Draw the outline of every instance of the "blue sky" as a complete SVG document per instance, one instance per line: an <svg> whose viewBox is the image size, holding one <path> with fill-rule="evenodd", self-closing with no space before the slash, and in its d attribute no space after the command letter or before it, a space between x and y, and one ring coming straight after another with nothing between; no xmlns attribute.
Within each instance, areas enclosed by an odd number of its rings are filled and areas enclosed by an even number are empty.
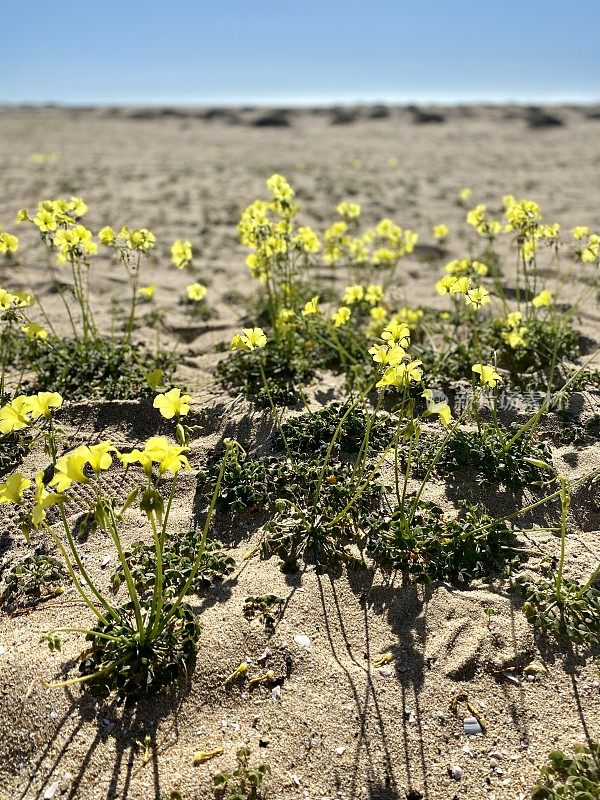
<svg viewBox="0 0 600 800"><path fill-rule="evenodd" d="M303 0L144 0L56 0L52 2L4 0L2 11L3 40L0 55L0 102L62 103L213 104L325 103L363 101L593 101L600 100L600 0Z"/></svg>

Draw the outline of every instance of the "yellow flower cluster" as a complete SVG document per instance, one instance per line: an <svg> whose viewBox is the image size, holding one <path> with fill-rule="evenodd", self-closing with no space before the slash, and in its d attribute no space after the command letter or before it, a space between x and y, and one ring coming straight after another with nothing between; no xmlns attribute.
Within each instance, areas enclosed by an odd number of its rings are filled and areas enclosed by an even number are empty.
<svg viewBox="0 0 600 800"><path fill-rule="evenodd" d="M351 220L358 219L361 213L361 208L360 204L345 201L340 203L337 207L337 213L341 216L347 219Z"/></svg>
<svg viewBox="0 0 600 800"><path fill-rule="evenodd" d="M488 266L481 261L464 258L457 260L453 260L447 263L445 267L445 271L447 274L459 277L464 276L472 276L476 275L482 277L486 276L488 272Z"/></svg>
<svg viewBox="0 0 600 800"><path fill-rule="evenodd" d="M198 302L204 299L207 293L207 288L203 285L197 282L187 286L186 289L187 300L194 302Z"/></svg>
<svg viewBox="0 0 600 800"><path fill-rule="evenodd" d="M26 209L19 210L17 214L17 222L29 221L36 225L41 233L55 232L59 227L75 224L87 212L88 208L84 201L76 196L69 199L61 198L54 200L46 200L38 202L36 213L32 219Z"/></svg>
<svg viewBox="0 0 600 800"><path fill-rule="evenodd" d="M379 365L383 370L381 378L376 385L379 389L388 386L394 386L398 388L408 385L412 382L418 382L422 379L421 360L404 361L407 356L407 349L410 343L410 331L406 324L393 321L381 332L380 339L384 344L378 343L372 346L369 351L375 363Z"/></svg>
<svg viewBox="0 0 600 800"><path fill-rule="evenodd" d="M184 269L191 266L193 256L191 243L187 241L176 240L171 247L171 252L172 262L177 269Z"/></svg>
<svg viewBox="0 0 600 800"><path fill-rule="evenodd" d="M527 336L528 330L526 326L521 325L522 315L521 311L515 311L509 313L505 319L500 322L504 329L501 333L502 339L513 349L518 349L527 346Z"/></svg>
<svg viewBox="0 0 600 800"><path fill-rule="evenodd" d="M350 305L365 300L370 306L375 306L380 303L383 298L384 292L383 287L378 284L369 284L366 288L361 285L354 285L346 287L343 297L343 302Z"/></svg>
<svg viewBox="0 0 600 800"><path fill-rule="evenodd" d="M98 232L98 237L102 244L106 246L113 246L125 250L130 250L144 253L155 247L156 243L156 238L154 234L146 228L131 229L124 224L118 234L109 226L104 227Z"/></svg>
<svg viewBox="0 0 600 800"><path fill-rule="evenodd" d="M248 206L242 213L238 229L241 243L254 251L246 258L246 263L254 277L263 282L268 280L274 265L280 259L294 253L306 255L318 252L321 246L317 234L308 226L301 226L295 232L292 220L299 207L293 203L294 191L283 176L276 174L267 179L266 184L272 195L271 201L257 200Z"/></svg>
<svg viewBox="0 0 600 800"><path fill-rule="evenodd" d="M92 232L83 225L77 224L70 228L61 228L56 231L53 237L53 245L59 250L57 260L59 264L80 260L97 253L97 245L92 238Z"/></svg>
<svg viewBox="0 0 600 800"><path fill-rule="evenodd" d="M493 240L503 229L502 223L497 220L489 219L486 214L487 207L483 204L479 204L468 212L466 220L468 224L474 227L479 235Z"/></svg>
<svg viewBox="0 0 600 800"><path fill-rule="evenodd" d="M600 235L596 234L589 234L586 245L582 250L580 256L583 263L600 263Z"/></svg>
<svg viewBox="0 0 600 800"><path fill-rule="evenodd" d="M18 308L27 307L31 305L33 301L32 296L22 291L10 292L0 286L0 311L4 311L13 308Z"/></svg>
<svg viewBox="0 0 600 800"><path fill-rule="evenodd" d="M42 417L49 419L53 409L60 408L63 402L61 395L56 392L40 392L35 395L28 396L22 395L17 396L0 408L0 433L5 435L9 433L27 428L34 421Z"/></svg>
<svg viewBox="0 0 600 800"><path fill-rule="evenodd" d="M0 229L0 253L14 253L17 251L19 242L17 237L7 232Z"/></svg>
<svg viewBox="0 0 600 800"><path fill-rule="evenodd" d="M241 334L236 334L233 338L230 345L230 349L235 350L241 350L247 352L257 349L264 348L267 342L267 338L262 328L256 327L251 329L244 329Z"/></svg>

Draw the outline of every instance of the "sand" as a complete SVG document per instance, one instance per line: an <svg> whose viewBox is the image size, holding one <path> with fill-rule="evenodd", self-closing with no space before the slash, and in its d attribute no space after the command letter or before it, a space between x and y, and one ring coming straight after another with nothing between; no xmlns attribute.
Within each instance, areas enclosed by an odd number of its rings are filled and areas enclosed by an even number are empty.
<svg viewBox="0 0 600 800"><path fill-rule="evenodd" d="M51 654L38 640L52 626L90 623L90 616L73 589L24 613L0 613L0 799L58 797L82 800L212 797L212 775L235 766L235 750L247 743L253 762L271 765L265 796L276 798L398 798L515 800L527 797L547 753L600 736L600 683L592 655L534 636L507 582L481 583L464 592L442 584L428 590L404 585L370 569L332 579L307 570L296 576L282 575L275 560L242 557L260 541L259 520L250 514L217 518L216 532L236 560L236 571L213 591L193 601L203 625L195 670L177 689L132 711L93 701L78 689L45 689L42 682L75 667L83 640L70 636L60 653ZM549 221L600 228L600 123L587 108L550 109L563 125L531 127L532 112L506 106L442 110L443 123L415 124L411 111L391 108L388 116L368 119L368 108L352 112L353 120L333 125L331 112L289 112L287 126L255 126L260 110L207 114L126 109L3 109L0 118L0 150L3 175L0 225L21 237L20 260L27 265L27 275L0 264L0 285L12 288L30 283L59 320L60 311L34 231L15 226L15 211L47 197L81 195L89 205L88 226L147 226L159 241L154 262L144 269L142 284L158 283L155 304L168 310L160 342L178 353L178 375L193 395L205 422L189 453L192 469L179 483L173 529L186 529L193 521L194 473L225 436L237 435L245 446L256 447L271 428L270 415L232 397L214 385L215 346L229 340L245 311L240 298L254 291L235 232L240 210L264 191L264 179L278 170L296 186L303 220L321 229L332 219L339 200L361 202L365 224L386 216L421 233L421 243L432 245L431 226L441 222L465 232L464 210L455 200L460 187L471 186L474 200L497 210L503 193L536 198ZM170 430L148 403L69 402L58 416L72 444L109 437L120 447L136 445L151 434ZM599 561L600 500L597 487L575 496L569 523L567 574L579 580L587 576ZM169 265L169 247L174 238L191 239L215 317L195 321L179 302L190 277ZM423 252L402 264L396 298L443 307L432 288L445 260L422 260ZM100 326L110 326L111 300L128 290L123 270L102 255L93 267L92 302ZM273 634L242 615L245 597L273 592L285 599L285 611ZM598 442L553 446L554 461L570 476L580 476L599 463ZM282 680L279 698L266 688L224 687L223 680L245 658L253 675L271 667ZM26 551L11 510L2 506L1 570ZM98 532L82 544L86 567L107 585L112 564L101 566L111 550ZM463 735L464 701L454 713L449 702L464 692L483 709L489 723L484 735ZM561 262L561 300L580 296L582 269L565 252ZM592 295L576 319L591 351L598 338L599 306ZM600 412L599 391L586 391L573 398L573 425ZM558 540L550 532L535 534L531 568L558 551ZM503 491L483 493L467 484L457 494L484 497L500 511L512 502ZM459 497L436 478L426 494L451 508ZM449 241L447 258L468 255L472 237L456 234ZM224 753L194 767L194 752L222 747ZM42 454L33 451L23 463L23 472L46 465ZM388 670L373 667L373 658L388 651L394 657ZM142 341L155 341L156 332L144 321L135 335ZM535 659L546 668L529 680L521 669ZM32 153L57 153L57 159L40 165L29 160ZM327 397L340 394L335 382L323 376ZM126 536L139 536L139 522L133 514ZM548 265L548 283L557 281L556 265ZM300 634L311 640L307 650L294 640ZM124 497L129 487L115 482L114 491ZM450 774L461 767L461 781Z"/></svg>

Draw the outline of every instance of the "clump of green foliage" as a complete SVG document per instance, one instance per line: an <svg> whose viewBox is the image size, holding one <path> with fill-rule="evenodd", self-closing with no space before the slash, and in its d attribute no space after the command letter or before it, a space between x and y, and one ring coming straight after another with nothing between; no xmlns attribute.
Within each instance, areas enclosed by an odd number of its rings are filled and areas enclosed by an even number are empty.
<svg viewBox="0 0 600 800"><path fill-rule="evenodd" d="M183 666L190 664L196 654L200 625L192 609L185 603L180 603L175 606L169 602L163 603L162 614L168 619L159 636L140 642L136 625L134 604L130 601L117 609L118 617L109 619L107 624L101 623L87 633L85 638L90 644L79 667L81 677L94 678L88 683L90 693L97 698L105 698L115 691L118 700L122 702L144 695L151 696L174 681L181 675ZM152 597L139 599L139 606L143 615L149 616L153 605Z"/></svg>
<svg viewBox="0 0 600 800"><path fill-rule="evenodd" d="M396 427L389 415L381 414L374 416L362 408L356 407L344 418L346 406L338 402L333 402L313 413L306 413L285 422L282 427L290 451L298 458L314 457L316 453L324 456L341 422L333 451L334 457L342 452L355 453L359 451L365 438L367 427L370 426L369 443L374 450L383 450L393 437Z"/></svg>
<svg viewBox="0 0 600 800"><path fill-rule="evenodd" d="M384 569L399 571L408 578L418 583L429 584L435 581L446 581L459 586L466 586L474 580L488 577L493 573L505 573L508 564L515 562L514 536L505 522L489 516L480 504L463 503L457 519L446 519L443 511L438 505L420 500L411 519L400 508L387 518L370 518L366 552Z"/></svg>
<svg viewBox="0 0 600 800"><path fill-rule="evenodd" d="M589 746L581 745L575 747L573 754L569 755L561 751L553 751L548 756L548 763L541 768L539 781L532 791L531 800L596 800L600 795L600 743L592 741Z"/></svg>
<svg viewBox="0 0 600 800"><path fill-rule="evenodd" d="M522 609L527 619L535 628L563 639L593 648L600 646L600 591L592 586L584 587L578 582L567 579L562 580L559 594L557 595L556 578L532 578L523 578L521 582L525 601Z"/></svg>
<svg viewBox="0 0 600 800"><path fill-rule="evenodd" d="M85 341L77 339L60 339L60 346L55 346L54 338L50 337L44 343L28 343L23 355L25 363L31 365L35 371L32 391L56 391L74 400L95 397L110 399L135 399L146 396L152 396L153 392L147 381L147 374L156 369L163 369L164 380L169 381L175 366L172 356L164 352L157 356L145 350L139 345L130 342L98 337Z"/></svg>
<svg viewBox="0 0 600 800"><path fill-rule="evenodd" d="M244 604L243 613L247 620L251 620L259 617L263 622L266 630L273 631L276 623L282 612L283 599L273 594L258 596L250 596L245 599Z"/></svg>
<svg viewBox="0 0 600 800"><path fill-rule="evenodd" d="M265 406L269 403L264 391L264 385L260 366L268 379L273 402L281 406L292 406L297 402L299 397L296 386L308 383L315 375L315 363L299 336L290 342L277 339L271 339L263 350L256 350L250 353L232 352L217 365L216 372L217 379L224 388L244 395Z"/></svg>
<svg viewBox="0 0 600 800"><path fill-rule="evenodd" d="M354 563L355 559L346 548L358 538L358 532L368 513L380 506L385 490L379 479L379 474L369 463L370 480L361 485L364 470L356 473L352 464L333 461L326 464L320 459L293 462L284 458L271 456L254 459L240 459L227 465L223 475L218 502L220 509L227 511L238 511L248 507L276 512L265 528L267 534L262 547L263 556L280 555L285 571L295 571L302 559L314 563L320 572L343 563ZM215 481L210 469L198 473L198 497L205 498L210 487Z"/></svg>
<svg viewBox="0 0 600 800"><path fill-rule="evenodd" d="M246 746L236 751L237 766L231 773L221 772L214 776L213 781L216 795L224 800L259 800L261 788L265 779L271 772L269 765L261 763L254 767L250 766L251 751Z"/></svg>
<svg viewBox="0 0 600 800"><path fill-rule="evenodd" d="M29 450L33 437L29 436L26 431L20 430L1 435L0 433L0 477L16 468L20 463Z"/></svg>
<svg viewBox="0 0 600 800"><path fill-rule="evenodd" d="M3 604L9 607L28 605L34 605L41 601L57 595L63 592L62 582L67 576L66 570L58 559L43 553L36 553L26 556L16 563L9 567L4 578L5 588L1 598Z"/></svg>
<svg viewBox="0 0 600 800"><path fill-rule="evenodd" d="M573 361L580 355L579 334L572 326L570 319L560 314L554 314L545 318L531 317L527 324L527 339L525 345L515 349L508 346L501 336L494 344L498 355L498 366L508 370L514 383L518 385L523 383L529 388L537 388L531 386L531 377L536 376L543 389L547 387L544 383L544 372L553 366L565 361Z"/></svg>
<svg viewBox="0 0 600 800"><path fill-rule="evenodd" d="M191 529L182 534L174 535L172 539L166 542L162 554L163 590L166 595L172 594L176 595L182 583L186 582L191 574L195 556L198 550L201 537L197 530ZM201 593L207 591L214 582L220 580L235 569L235 561L216 542L207 539L200 561L189 588L189 593ZM156 551L154 546L138 540L125 554L131 575L141 596L153 592L156 573ZM115 591L126 581L123 570L120 565L112 577L112 584Z"/></svg>
<svg viewBox="0 0 600 800"><path fill-rule="evenodd" d="M542 461L551 465L552 457L550 449L546 443L535 439L531 436L521 435L510 443L519 426L503 432L496 425L489 423L482 423L477 430L466 430L458 427L448 440L439 458L436 471L444 475L453 475L459 469L472 469L475 473L475 480L481 486L500 485L516 490L540 483L548 476L543 469L531 461ZM437 441L424 436L420 441L417 462L421 471L425 470L438 445Z"/></svg>

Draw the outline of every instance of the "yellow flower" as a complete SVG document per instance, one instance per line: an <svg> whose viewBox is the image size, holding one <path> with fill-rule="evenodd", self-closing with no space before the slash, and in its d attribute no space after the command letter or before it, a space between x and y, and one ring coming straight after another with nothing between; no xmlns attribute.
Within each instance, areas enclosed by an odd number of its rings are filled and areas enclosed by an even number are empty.
<svg viewBox="0 0 600 800"><path fill-rule="evenodd" d="M445 240L449 234L449 228L444 224L440 224L433 227L433 234L436 240L441 241Z"/></svg>
<svg viewBox="0 0 600 800"><path fill-rule="evenodd" d="M176 240L171 247L172 263L179 269L183 269L190 266L192 259L192 247L189 241Z"/></svg>
<svg viewBox="0 0 600 800"><path fill-rule="evenodd" d="M577 240L580 240L589 234L589 226L577 226L573 228L572 227L571 232L572 236Z"/></svg>
<svg viewBox="0 0 600 800"><path fill-rule="evenodd" d="M25 398L25 407L34 421L42 416L48 419L51 417L51 409L61 408L63 401L63 397L57 392L44 391Z"/></svg>
<svg viewBox="0 0 600 800"><path fill-rule="evenodd" d="M294 191L284 177L278 174L273 174L266 182L267 188L272 192L274 199L287 204L291 203L294 196Z"/></svg>
<svg viewBox="0 0 600 800"><path fill-rule="evenodd" d="M513 311L508 314L505 323L508 327L513 328L517 328L522 320L522 313L519 311Z"/></svg>
<svg viewBox="0 0 600 800"><path fill-rule="evenodd" d="M396 343L403 347L408 347L410 340L410 330L406 324L395 320L392 320L383 331L380 338L388 344Z"/></svg>
<svg viewBox="0 0 600 800"><path fill-rule="evenodd" d="M207 292L207 288L198 282L191 284L186 287L186 292L188 300L192 301L197 302L201 301L206 296Z"/></svg>
<svg viewBox="0 0 600 800"><path fill-rule="evenodd" d="M97 476L101 471L109 469L112 463L112 452L116 452L116 449L109 440L94 445L90 445L87 449L87 462L91 467Z"/></svg>
<svg viewBox="0 0 600 800"><path fill-rule="evenodd" d="M15 236L4 231L0 231L0 253L16 252L18 248L18 238Z"/></svg>
<svg viewBox="0 0 600 800"><path fill-rule="evenodd" d="M33 305L34 300L32 296L26 292L20 290L16 290L13 295L14 299L14 304L18 307L29 307Z"/></svg>
<svg viewBox="0 0 600 800"><path fill-rule="evenodd" d="M396 366L392 366L387 369L380 380L376 385L377 387L394 386L400 388L408 385L412 382L419 382L422 378L422 371L419 367L423 364L419 359L406 364L400 364Z"/></svg>
<svg viewBox="0 0 600 800"><path fill-rule="evenodd" d="M424 316L424 313L422 309L411 309L407 307L401 307L395 315L395 319L408 325L409 329L416 329Z"/></svg>
<svg viewBox="0 0 600 800"><path fill-rule="evenodd" d="M26 428L30 423L28 416L29 413L28 398L22 395L14 398L11 402L0 408L0 433L5 434Z"/></svg>
<svg viewBox="0 0 600 800"><path fill-rule="evenodd" d="M517 230L524 234L533 233L536 229L538 224L542 218L540 206L534 201L523 199L508 206L505 211L505 217L507 221L507 228L510 230Z"/></svg>
<svg viewBox="0 0 600 800"><path fill-rule="evenodd" d="M183 455L185 448L170 444L165 437L151 437L146 443L143 453L153 462L158 464L159 468L159 474L163 474L167 472L177 473L181 468L190 469L189 463L186 457Z"/></svg>
<svg viewBox="0 0 600 800"><path fill-rule="evenodd" d="M510 331L505 331L501 333L502 338L512 349L516 349L520 347L525 347L527 344L526 336L527 332L527 328L525 326L522 326L511 329Z"/></svg>
<svg viewBox="0 0 600 800"><path fill-rule="evenodd" d="M116 242L116 236L114 230L109 226L105 226L98 232L98 237L102 244L108 246Z"/></svg>
<svg viewBox="0 0 600 800"><path fill-rule="evenodd" d="M25 325L21 327L21 331L29 338L48 339L48 333L42 325L38 323L33 322Z"/></svg>
<svg viewBox="0 0 600 800"><path fill-rule="evenodd" d="M367 287L364 298L370 305L374 306L379 303L382 299L384 294L383 287L377 284L372 284Z"/></svg>
<svg viewBox="0 0 600 800"><path fill-rule="evenodd" d="M465 301L467 304L476 308L480 308L485 305L491 303L490 293L485 288L480 286L468 290L465 295Z"/></svg>
<svg viewBox="0 0 600 800"><path fill-rule="evenodd" d="M122 463L126 465L138 463L142 466L147 475L151 475L152 463L158 463L160 476L166 472L176 473L181 469L191 469L187 458L183 455L185 448L170 444L166 437L155 436L148 439L143 450L135 449L129 453L123 454L119 452L118 456Z"/></svg>
<svg viewBox="0 0 600 800"><path fill-rule="evenodd" d="M130 231L126 228L127 233L126 237L127 244L130 248L141 252L145 252L153 248L156 243L156 237L152 232L145 228L137 229Z"/></svg>
<svg viewBox="0 0 600 800"><path fill-rule="evenodd" d="M361 211L361 207L358 203L345 202L341 202L337 207L337 212L339 215L348 219L357 219L360 215Z"/></svg>
<svg viewBox="0 0 600 800"><path fill-rule="evenodd" d="M379 305L370 309L370 315L373 320L378 323L383 323L386 319L388 315L388 310L383 306Z"/></svg>
<svg viewBox="0 0 600 800"><path fill-rule="evenodd" d="M533 240L528 240L522 243L521 250L522 254L525 261L529 263L534 259L536 254L537 248L537 243Z"/></svg>
<svg viewBox="0 0 600 800"><path fill-rule="evenodd" d="M485 218L486 206L483 204L479 204L467 213L467 224L477 228L483 222Z"/></svg>
<svg viewBox="0 0 600 800"><path fill-rule="evenodd" d="M531 302L533 306L537 308L542 307L546 307L550 306L554 304L554 298L552 293L547 290L543 290L537 295L533 298Z"/></svg>
<svg viewBox="0 0 600 800"><path fill-rule="evenodd" d="M319 238L315 232L308 226L300 226L293 241L302 252L313 254L319 252L321 245Z"/></svg>
<svg viewBox="0 0 600 800"><path fill-rule="evenodd" d="M62 492L70 487L74 483L88 483L89 479L84 472L84 468L88 460L89 454L89 448L85 445L81 445L70 453L59 458L56 462L54 476L50 482L51 485L55 486L59 492Z"/></svg>
<svg viewBox="0 0 600 800"><path fill-rule="evenodd" d="M151 285L140 287L137 289L137 293L142 297L149 300L153 298L158 285L151 284Z"/></svg>
<svg viewBox="0 0 600 800"><path fill-rule="evenodd" d="M369 349L369 353L373 356L373 360L383 366L398 366L402 361L406 354L405 348L397 344L394 344L389 347L375 344Z"/></svg>
<svg viewBox="0 0 600 800"><path fill-rule="evenodd" d="M451 423L452 417L450 408L447 401L433 402L433 392L429 389L425 389L421 395L427 400L427 409L424 414L424 416L428 416L432 414L438 414L441 423L445 426Z"/></svg>
<svg viewBox="0 0 600 800"><path fill-rule="evenodd" d="M447 294L465 294L469 289L471 285L471 279L465 276L461 277L457 277L453 275L447 275L438 281L435 286L437 292L442 295Z"/></svg>
<svg viewBox="0 0 600 800"><path fill-rule="evenodd" d="M35 477L35 483L36 485L34 497L34 504L31 513L31 518L33 523L36 528L43 522L46 516L45 509L50 506L62 502L66 499L64 495L55 493L51 493L46 490L43 481L43 472L38 472Z"/></svg>
<svg viewBox="0 0 600 800"><path fill-rule="evenodd" d="M31 486L31 481L20 473L16 472L9 476L6 482L0 485L0 503L20 503L22 500L22 495L25 490Z"/></svg>
<svg viewBox="0 0 600 800"><path fill-rule="evenodd" d="M302 312L302 316L307 316L314 315L318 313L318 306L319 296L317 295L312 298L306 303Z"/></svg>
<svg viewBox="0 0 600 800"><path fill-rule="evenodd" d="M461 201L466 202L470 199L472 195L472 189L468 187L464 187L459 191L458 196Z"/></svg>
<svg viewBox="0 0 600 800"><path fill-rule="evenodd" d="M41 207L33 219L33 223L38 227L41 232L49 232L57 230L58 224L55 214L48 210Z"/></svg>
<svg viewBox="0 0 600 800"><path fill-rule="evenodd" d="M262 328L257 327L252 329L244 329L241 334L238 334L234 336L230 345L230 349L234 350L238 349L249 352L257 348L264 348L267 342L267 338Z"/></svg>
<svg viewBox="0 0 600 800"><path fill-rule="evenodd" d="M336 328L344 325L350 320L351 316L351 309L345 306L341 306L337 311L332 314L331 318Z"/></svg>
<svg viewBox="0 0 600 800"><path fill-rule="evenodd" d="M472 366L472 371L480 376L480 380L482 384L495 388L498 383L502 382L502 378L491 365L476 364Z"/></svg>
<svg viewBox="0 0 600 800"><path fill-rule="evenodd" d="M600 255L600 235L596 234L590 234L585 248L581 254L581 259L583 263L595 263L598 259Z"/></svg>
<svg viewBox="0 0 600 800"><path fill-rule="evenodd" d="M359 285L354 285L346 288L343 297L343 301L348 304L353 304L356 302L360 301L364 298L365 294L364 288Z"/></svg>
<svg viewBox="0 0 600 800"><path fill-rule="evenodd" d="M192 397L186 394L182 395L180 388L174 388L165 393L157 395L154 399L153 403L153 407L158 409L163 417L167 419L171 419L175 416L185 416L189 413Z"/></svg>

